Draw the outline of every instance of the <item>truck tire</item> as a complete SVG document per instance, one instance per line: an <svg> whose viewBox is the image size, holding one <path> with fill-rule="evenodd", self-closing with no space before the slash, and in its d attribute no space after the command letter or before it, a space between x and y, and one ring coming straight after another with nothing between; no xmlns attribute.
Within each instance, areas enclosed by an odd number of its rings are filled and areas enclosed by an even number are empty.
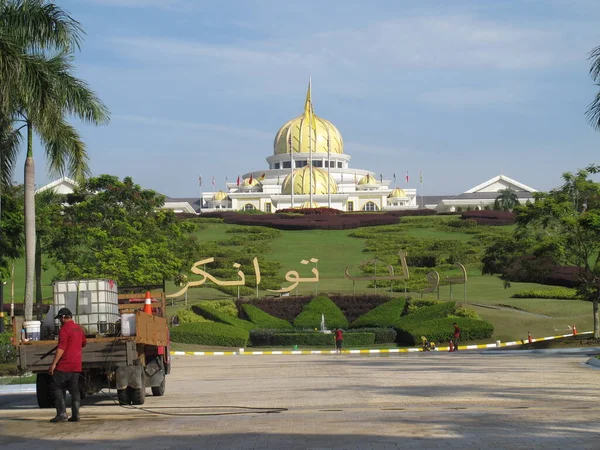
<svg viewBox="0 0 600 450"><path fill-rule="evenodd" d="M117 390L117 394L118 400L120 405L131 405L132 401L129 390L129 388L125 388L127 389L123 389Z"/></svg>
<svg viewBox="0 0 600 450"><path fill-rule="evenodd" d="M142 371L141 378L141 388L133 388L129 387L126 389L130 391L130 396L133 405L142 405L145 403L146 385L146 378L144 373Z"/></svg>
<svg viewBox="0 0 600 450"><path fill-rule="evenodd" d="M50 384L51 380L50 375L45 373L38 373L36 377L36 393L38 405L41 408L50 408L54 407L54 401L52 389Z"/></svg>
<svg viewBox="0 0 600 450"><path fill-rule="evenodd" d="M163 396L165 392L166 386L166 375L165 377L163 372L163 377L162 381L159 386L154 386L151 388L153 396Z"/></svg>

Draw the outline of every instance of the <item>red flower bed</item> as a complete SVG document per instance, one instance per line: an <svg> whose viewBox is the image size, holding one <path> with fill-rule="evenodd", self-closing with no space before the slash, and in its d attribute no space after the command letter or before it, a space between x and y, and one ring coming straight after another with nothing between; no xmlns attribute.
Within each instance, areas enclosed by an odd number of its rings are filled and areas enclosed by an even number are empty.
<svg viewBox="0 0 600 450"><path fill-rule="evenodd" d="M277 209L276 213L289 213L309 215L337 215L345 213L340 210L332 208L324 207L319 207L317 208L305 208L301 209L289 208L278 210Z"/></svg>
<svg viewBox="0 0 600 450"><path fill-rule="evenodd" d="M466 211L461 214L462 219L471 219L476 221L478 225L490 225L494 226L511 225L515 223L515 213L508 211L486 210L482 210L478 211Z"/></svg>
<svg viewBox="0 0 600 450"><path fill-rule="evenodd" d="M577 286L580 273L580 268L576 266L556 266L548 276L545 280L545 284L567 287L573 288Z"/></svg>
<svg viewBox="0 0 600 450"><path fill-rule="evenodd" d="M275 214L251 215L232 213L220 213L225 223L231 224L255 226L266 226L283 230L308 230L312 229L335 230L352 229L367 226L389 225L399 223L400 218L386 214L373 214L367 213L345 214L326 215L318 214L309 214L298 216L292 216L284 214Z"/></svg>
<svg viewBox="0 0 600 450"><path fill-rule="evenodd" d="M436 210L429 209L418 209L414 210L404 210L392 211L388 211L387 214L399 217L414 216L430 216L439 214Z"/></svg>

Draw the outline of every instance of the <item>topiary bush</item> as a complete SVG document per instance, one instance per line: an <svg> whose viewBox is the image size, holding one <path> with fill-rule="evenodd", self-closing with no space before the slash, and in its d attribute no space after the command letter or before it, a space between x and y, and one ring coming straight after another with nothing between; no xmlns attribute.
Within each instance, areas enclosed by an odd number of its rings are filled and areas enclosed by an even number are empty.
<svg viewBox="0 0 600 450"><path fill-rule="evenodd" d="M406 303L405 298L397 298L375 308L358 318L351 324L351 328L378 327L393 327L404 311Z"/></svg>
<svg viewBox="0 0 600 450"><path fill-rule="evenodd" d="M206 304L200 304L192 306L192 310L197 314L201 315L206 318L214 321L226 324L244 329L249 331L258 327L254 324L250 322L240 319L236 317L232 317L225 313L219 311L211 307Z"/></svg>
<svg viewBox="0 0 600 450"><path fill-rule="evenodd" d="M310 329L319 328L321 323L321 316L325 315L325 324L328 329L338 328L348 328L349 324L346 318L340 309L328 298L324 296L318 296L313 299L304 306L302 311L296 318L293 323L295 328Z"/></svg>
<svg viewBox="0 0 600 450"><path fill-rule="evenodd" d="M444 318L454 313L456 308L456 303L452 301L447 302L443 302L430 306L420 308L412 313L402 317L396 322L396 328L400 328L402 325L417 324L430 320Z"/></svg>
<svg viewBox="0 0 600 450"><path fill-rule="evenodd" d="M415 345L421 343L421 336L426 336L430 342L443 343L449 342L453 335L453 323L456 322L461 329L460 341L469 341L479 339L488 339L492 337L494 329L491 323L481 320L469 319L465 318L447 317L448 318L435 319L417 323L408 323L397 327L397 340L399 344L408 345Z"/></svg>
<svg viewBox="0 0 600 450"><path fill-rule="evenodd" d="M238 310L236 305L233 300L203 300L198 304L208 306L213 309L226 314L232 317L238 318Z"/></svg>
<svg viewBox="0 0 600 450"><path fill-rule="evenodd" d="M199 315L192 311L191 307L187 307L189 308L179 310L176 314L178 317L180 325L188 323L194 323L211 322L211 321Z"/></svg>
<svg viewBox="0 0 600 450"><path fill-rule="evenodd" d="M207 322L209 323L190 323L181 325L171 329L170 335L172 342L202 345L233 347L246 347L249 338L249 334L248 330L220 323Z"/></svg>
<svg viewBox="0 0 600 450"><path fill-rule="evenodd" d="M269 345L278 346L292 346L296 345L309 346L335 346L334 333L328 334L317 332L310 332L306 333L298 332L293 333L273 333ZM358 332L356 333L348 332L344 334L344 346L362 346L375 344L375 333Z"/></svg>
<svg viewBox="0 0 600 450"><path fill-rule="evenodd" d="M273 316L263 311L257 307L253 305L245 303L247 304L242 304L242 308L252 323L254 323L258 328L269 329L293 329L292 325L287 321Z"/></svg>

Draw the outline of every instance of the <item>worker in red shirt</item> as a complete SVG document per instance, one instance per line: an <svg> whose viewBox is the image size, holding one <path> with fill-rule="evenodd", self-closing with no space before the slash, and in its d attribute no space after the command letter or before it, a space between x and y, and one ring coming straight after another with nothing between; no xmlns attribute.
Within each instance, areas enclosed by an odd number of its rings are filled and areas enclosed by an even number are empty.
<svg viewBox="0 0 600 450"><path fill-rule="evenodd" d="M461 334L461 330L457 324L458 323L453 323L453 329L454 327L453 336L453 343L454 351L458 351L458 345Z"/></svg>
<svg viewBox="0 0 600 450"><path fill-rule="evenodd" d="M57 415L49 422L79 421L80 395L78 384L80 374L82 370L82 349L86 344L85 334L82 328L73 321L71 311L67 308L61 308L55 318L60 320L61 326L56 354L49 369L54 393L54 399ZM71 406L72 414L69 419L66 413L65 392L67 388L71 396Z"/></svg>
<svg viewBox="0 0 600 450"><path fill-rule="evenodd" d="M336 328L335 331L335 339L336 349L336 353L340 353L342 352L343 334L342 330L340 328Z"/></svg>

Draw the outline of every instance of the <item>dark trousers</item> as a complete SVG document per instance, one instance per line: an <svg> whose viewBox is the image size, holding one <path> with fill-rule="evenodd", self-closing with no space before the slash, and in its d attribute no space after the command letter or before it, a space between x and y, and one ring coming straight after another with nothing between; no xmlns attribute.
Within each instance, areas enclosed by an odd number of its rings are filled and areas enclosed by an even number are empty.
<svg viewBox="0 0 600 450"><path fill-rule="evenodd" d="M342 347L342 345L343 341L341 340L336 340L336 349L341 351Z"/></svg>
<svg viewBox="0 0 600 450"><path fill-rule="evenodd" d="M457 351L458 351L459 338L461 337L457 336L453 336L453 342L454 350Z"/></svg>
<svg viewBox="0 0 600 450"><path fill-rule="evenodd" d="M64 405L65 391L68 389L71 396L71 402L80 402L80 394L78 384L80 373L76 372L64 372L55 370L52 379L52 385L54 393L55 405Z"/></svg>

